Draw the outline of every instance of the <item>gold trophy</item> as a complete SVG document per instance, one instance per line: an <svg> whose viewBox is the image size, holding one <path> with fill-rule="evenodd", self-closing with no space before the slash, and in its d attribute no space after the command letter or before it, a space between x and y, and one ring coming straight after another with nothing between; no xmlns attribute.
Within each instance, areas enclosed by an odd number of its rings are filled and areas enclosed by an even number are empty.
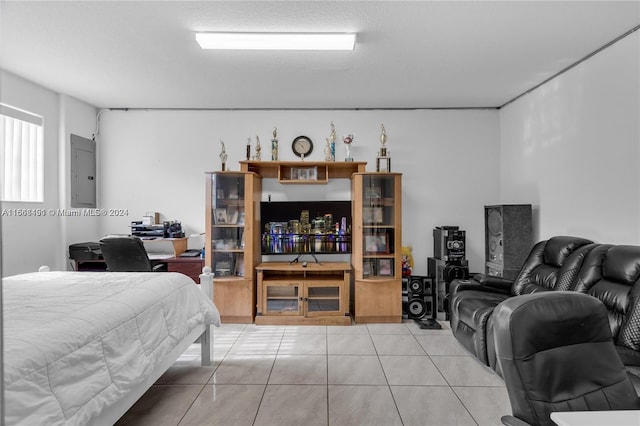
<svg viewBox="0 0 640 426"><path fill-rule="evenodd" d="M278 128L274 127L273 134L273 138L271 141L272 146L271 153L271 160L273 161L277 161L278 159L278 144L277 133L277 129Z"/></svg>
<svg viewBox="0 0 640 426"><path fill-rule="evenodd" d="M220 140L221 146L221 151L219 156L221 161L221 170L224 171L226 170L226 162L228 157L225 149L225 145L221 138Z"/></svg>
<svg viewBox="0 0 640 426"><path fill-rule="evenodd" d="M387 135L386 130L383 123L381 126L381 132L380 137L381 147L379 151L378 155L376 159L376 172L390 172L391 163L391 159L388 153L386 146Z"/></svg>

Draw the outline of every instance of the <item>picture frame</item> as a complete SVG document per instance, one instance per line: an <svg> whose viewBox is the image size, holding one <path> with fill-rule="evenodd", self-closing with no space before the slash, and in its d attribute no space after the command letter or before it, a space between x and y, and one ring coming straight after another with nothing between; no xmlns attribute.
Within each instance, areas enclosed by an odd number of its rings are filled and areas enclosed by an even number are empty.
<svg viewBox="0 0 640 426"><path fill-rule="evenodd" d="M363 277L367 277L370 276L375 275L374 262L371 260L365 260L363 263Z"/></svg>
<svg viewBox="0 0 640 426"><path fill-rule="evenodd" d="M229 188L228 199L239 199L239 192L237 188L231 188L230 190Z"/></svg>
<svg viewBox="0 0 640 426"><path fill-rule="evenodd" d="M365 252L370 254L383 253L389 253L388 234L384 233L378 234L370 234L364 235L364 242Z"/></svg>
<svg viewBox="0 0 640 426"><path fill-rule="evenodd" d="M239 217L239 209L236 207L228 207L227 210L227 223L230 224L237 224Z"/></svg>
<svg viewBox="0 0 640 426"><path fill-rule="evenodd" d="M291 168L291 180L310 180L314 181L317 180L317 167L303 167L299 168Z"/></svg>
<svg viewBox="0 0 640 426"><path fill-rule="evenodd" d="M363 223L383 223L383 207L363 207Z"/></svg>
<svg viewBox="0 0 640 426"><path fill-rule="evenodd" d="M378 275L383 276L393 276L393 264L392 259L388 258L381 258L383 259L378 259Z"/></svg>
<svg viewBox="0 0 640 426"><path fill-rule="evenodd" d="M236 259L235 262L235 268L234 275L237 276L244 277L245 273L244 260L244 256L241 252L240 254L238 254Z"/></svg>
<svg viewBox="0 0 640 426"><path fill-rule="evenodd" d="M367 186L369 187L365 187L365 198L370 199L381 199L382 197L382 188L377 186Z"/></svg>
<svg viewBox="0 0 640 426"><path fill-rule="evenodd" d="M214 209L214 218L215 224L219 225L220 224L226 224L228 223L227 218L227 209L225 208L216 208L218 209Z"/></svg>

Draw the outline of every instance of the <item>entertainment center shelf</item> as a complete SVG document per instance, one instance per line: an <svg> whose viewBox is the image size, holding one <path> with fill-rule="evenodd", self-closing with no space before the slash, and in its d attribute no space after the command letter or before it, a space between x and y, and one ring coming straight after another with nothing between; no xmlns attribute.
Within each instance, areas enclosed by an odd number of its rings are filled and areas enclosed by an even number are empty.
<svg viewBox="0 0 640 426"><path fill-rule="evenodd" d="M257 313L254 323L264 325L276 325L289 324L302 325L306 324L339 325L351 325L351 320L349 310L349 289L351 273L351 264L344 262L328 262L316 263L312 262L297 263L275 262L261 263L256 267L257 275L257 292L258 296Z"/></svg>
<svg viewBox="0 0 640 426"><path fill-rule="evenodd" d="M339 178L351 179L352 173L365 172L366 162L328 162L306 161L240 161L241 172L253 172L264 178L277 178L280 183L287 184L326 184L330 179ZM303 176L295 175L299 171L305 171ZM309 172L313 170L313 174Z"/></svg>
<svg viewBox="0 0 640 426"><path fill-rule="evenodd" d="M213 270L215 286L214 299L223 321L233 323L350 325L352 320L357 323L402 322L401 253L401 174L388 172L365 172L366 162L259 161L240 161L241 172L223 171L207 172L205 262ZM351 200L341 200L262 202L262 178L278 179L281 184L310 184L308 191L324 191L316 184L326 184L331 179L349 179L351 183ZM264 255L298 255L298 262L262 262ZM323 262L323 254L350 254L351 262ZM300 257L306 255L310 256L304 263Z"/></svg>

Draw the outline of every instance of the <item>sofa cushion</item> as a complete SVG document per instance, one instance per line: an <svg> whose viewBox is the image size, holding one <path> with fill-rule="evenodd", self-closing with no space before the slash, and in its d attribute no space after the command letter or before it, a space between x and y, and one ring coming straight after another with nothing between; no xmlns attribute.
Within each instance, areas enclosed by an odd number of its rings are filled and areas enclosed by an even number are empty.
<svg viewBox="0 0 640 426"><path fill-rule="evenodd" d="M485 315L487 310L493 311L496 305L510 297L504 294L470 290L459 293L457 299L456 298L458 318L474 330L478 330L480 322L480 318Z"/></svg>

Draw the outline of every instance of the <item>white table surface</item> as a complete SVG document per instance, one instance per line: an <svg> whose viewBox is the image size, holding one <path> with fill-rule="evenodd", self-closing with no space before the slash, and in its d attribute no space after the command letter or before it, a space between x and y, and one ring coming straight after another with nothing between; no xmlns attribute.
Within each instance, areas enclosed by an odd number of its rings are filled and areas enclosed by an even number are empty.
<svg viewBox="0 0 640 426"><path fill-rule="evenodd" d="M554 412L550 415L551 420L559 426L640 426L640 410L612 410L610 411L584 411L562 412Z"/></svg>

